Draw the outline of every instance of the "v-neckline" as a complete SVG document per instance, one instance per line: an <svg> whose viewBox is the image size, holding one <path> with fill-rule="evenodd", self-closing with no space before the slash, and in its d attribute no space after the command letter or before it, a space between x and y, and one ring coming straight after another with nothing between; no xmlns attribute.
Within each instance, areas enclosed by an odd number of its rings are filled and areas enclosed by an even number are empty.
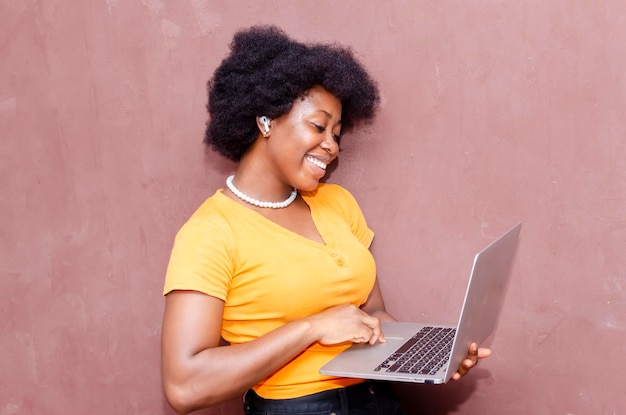
<svg viewBox="0 0 626 415"><path fill-rule="evenodd" d="M313 204L309 203L306 196L299 195L308 207L314 227L321 238L323 242L319 242L287 228L263 215L255 210L243 205L223 194L223 189L217 191L221 198L226 199L247 215L257 217L275 227L285 234L294 235L311 245L324 248L330 249L333 244L333 241L326 229L326 228L323 218L318 213L317 207Z"/></svg>

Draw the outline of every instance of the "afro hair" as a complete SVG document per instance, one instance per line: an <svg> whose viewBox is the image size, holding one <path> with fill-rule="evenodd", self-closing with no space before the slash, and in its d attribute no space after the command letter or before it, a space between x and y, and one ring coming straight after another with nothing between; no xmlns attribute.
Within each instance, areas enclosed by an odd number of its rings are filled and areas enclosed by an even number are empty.
<svg viewBox="0 0 626 415"><path fill-rule="evenodd" d="M209 115L204 142L226 158L237 162L248 151L258 135L256 117L262 115L276 118L289 112L295 100L302 96L314 86L322 86L342 102L342 135L360 122L372 120L380 100L377 86L354 56L350 49L332 44L305 44L292 40L280 29L274 26L256 26L236 33L230 46L230 53L221 63L208 83L208 93L209 99L207 107Z"/></svg>

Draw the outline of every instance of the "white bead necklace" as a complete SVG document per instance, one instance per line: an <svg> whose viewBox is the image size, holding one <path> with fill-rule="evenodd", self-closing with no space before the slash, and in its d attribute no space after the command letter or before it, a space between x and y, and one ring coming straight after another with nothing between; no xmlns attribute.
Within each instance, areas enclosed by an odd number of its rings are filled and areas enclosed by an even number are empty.
<svg viewBox="0 0 626 415"><path fill-rule="evenodd" d="M296 188L293 189L289 197L285 200L281 202L270 202L260 201L256 199L250 197L245 194L235 187L233 183L234 175L230 175L226 180L226 184L230 191L234 194L239 198L244 201L255 206L263 208L270 208L275 209L284 208L290 205L296 198L298 193Z"/></svg>

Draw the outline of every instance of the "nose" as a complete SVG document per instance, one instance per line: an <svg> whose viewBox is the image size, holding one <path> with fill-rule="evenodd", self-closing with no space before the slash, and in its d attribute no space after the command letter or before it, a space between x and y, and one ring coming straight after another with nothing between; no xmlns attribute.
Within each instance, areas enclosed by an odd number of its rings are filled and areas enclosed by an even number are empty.
<svg viewBox="0 0 626 415"><path fill-rule="evenodd" d="M331 133L325 139L321 144L321 146L333 159L337 156L339 149L339 145Z"/></svg>

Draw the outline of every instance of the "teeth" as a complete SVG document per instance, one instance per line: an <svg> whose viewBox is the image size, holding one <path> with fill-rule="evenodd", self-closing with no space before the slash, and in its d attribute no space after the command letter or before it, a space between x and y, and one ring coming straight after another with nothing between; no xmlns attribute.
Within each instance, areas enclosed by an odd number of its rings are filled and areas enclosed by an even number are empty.
<svg viewBox="0 0 626 415"><path fill-rule="evenodd" d="M323 162L311 156L307 156L307 160L313 164L325 170L327 166L326 163Z"/></svg>

